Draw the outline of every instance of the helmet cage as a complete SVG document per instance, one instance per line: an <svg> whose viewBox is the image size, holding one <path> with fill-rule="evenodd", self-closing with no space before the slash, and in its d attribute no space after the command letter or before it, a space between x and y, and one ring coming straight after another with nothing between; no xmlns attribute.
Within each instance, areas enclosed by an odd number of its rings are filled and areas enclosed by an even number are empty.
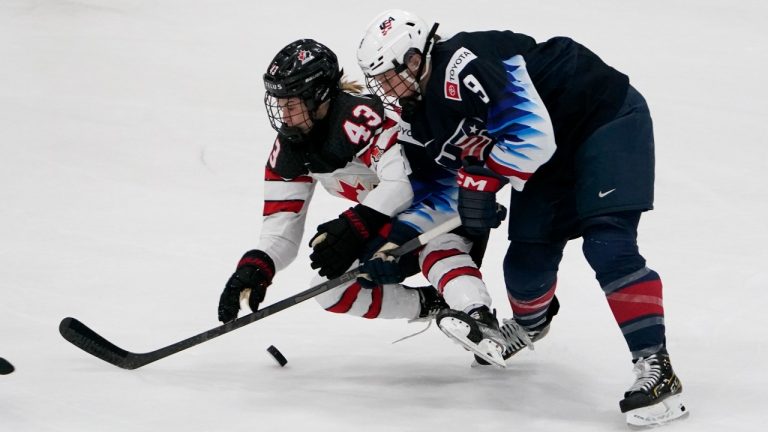
<svg viewBox="0 0 768 432"><path fill-rule="evenodd" d="M408 88L412 89L416 83L415 78L405 64L399 62L394 69L395 74L388 78L384 78L385 72L375 76L365 76L365 84L370 93L378 97L387 108L394 109L399 106L399 99L403 94L392 92L396 87L402 83L409 84ZM382 79L390 90L386 92Z"/></svg>
<svg viewBox="0 0 768 432"><path fill-rule="evenodd" d="M314 118L314 111L310 111L307 107L302 114L296 115L292 115L292 121L290 127L286 121L286 105L298 102L307 105L304 99L297 98L295 102L289 101L290 98L296 98L294 96L283 98L274 96L269 93L265 94L264 102L268 117L272 128L282 135L295 137L306 134L312 127Z"/></svg>

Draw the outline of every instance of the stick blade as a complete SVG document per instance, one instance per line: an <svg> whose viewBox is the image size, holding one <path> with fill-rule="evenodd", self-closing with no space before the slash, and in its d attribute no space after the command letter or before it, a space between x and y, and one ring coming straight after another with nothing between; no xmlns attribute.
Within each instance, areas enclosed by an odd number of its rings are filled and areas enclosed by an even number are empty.
<svg viewBox="0 0 768 432"><path fill-rule="evenodd" d="M139 356L116 346L76 319L71 317L67 317L62 320L59 326L59 331L63 338L82 350L92 355L118 367L131 370L135 369L144 365L139 361Z"/></svg>
<svg viewBox="0 0 768 432"><path fill-rule="evenodd" d="M0 375L6 375L12 373L15 369L13 365L9 362L3 358L0 358Z"/></svg>

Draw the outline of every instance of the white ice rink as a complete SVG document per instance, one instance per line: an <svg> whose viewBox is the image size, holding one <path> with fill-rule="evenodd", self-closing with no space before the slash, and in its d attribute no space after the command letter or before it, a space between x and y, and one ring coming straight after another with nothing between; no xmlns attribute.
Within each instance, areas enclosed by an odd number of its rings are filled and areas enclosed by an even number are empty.
<svg viewBox="0 0 768 432"><path fill-rule="evenodd" d="M561 267L558 294L563 307L548 337L504 371L470 369L471 357L433 327L425 334L392 346L391 341L422 328L399 321L373 321L328 314L312 300L222 337L134 371L121 370L80 351L61 338L57 329L62 317L74 316L130 351L150 351L215 326L219 293L242 253L255 246L261 222L262 168L274 136L264 111L261 77L276 50L299 37L313 37L336 50L348 75L359 80L354 51L368 20L390 6L404 7L440 23L443 35L460 30L513 29L543 40L556 35L572 36L628 75L649 102L655 122L657 154L656 210L643 217L640 236L641 251L663 278L668 344L692 416L664 431L765 431L768 285L768 32L765 0L531 1L410 1L406 2L193 0L0 0L0 355L16 365L16 373L0 377L0 430L17 432L258 431L435 431L446 432L621 431L627 429L617 403L634 378L629 354L600 289L580 251L581 240L571 242ZM506 237L501 229L493 237L483 269L501 318L511 316L500 272ZM265 303L272 303L308 287L311 275L306 245L292 266L276 278ZM348 206L318 189L309 217L308 232ZM273 343L287 356L289 364L281 369L264 350Z"/></svg>

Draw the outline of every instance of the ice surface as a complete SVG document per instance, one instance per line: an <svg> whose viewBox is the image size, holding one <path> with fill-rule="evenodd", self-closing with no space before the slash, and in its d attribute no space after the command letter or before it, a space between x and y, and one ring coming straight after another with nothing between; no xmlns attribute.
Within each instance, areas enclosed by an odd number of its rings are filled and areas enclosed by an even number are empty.
<svg viewBox="0 0 768 432"><path fill-rule="evenodd" d="M375 2L118 0L3 0L0 5L0 354L18 368L0 379L0 430L7 431L346 431L602 431L626 429L617 402L634 377L625 345L576 240L566 251L557 292L563 306L550 334L533 352L523 352L505 372L470 369L471 358L433 327L425 334L392 346L389 342L418 329L398 321L369 321L325 313L312 301L136 371L122 371L76 349L60 337L56 329L61 318L73 315L128 351L150 351L215 326L218 295L241 253L255 245L261 221L262 168L273 136L263 109L261 76L275 51L300 36L316 38L337 51L349 76L360 79L353 52L367 22L386 7L401 6L442 23L443 34L466 29L512 29L543 39L560 34L575 37L625 73L648 100L655 120L657 147L656 210L645 216L641 228L641 251L664 280L669 346L692 416L665 431L763 431L766 376L767 239L768 119L766 1L473 1ZM494 237L483 269L501 317L510 316L500 271L505 241L501 230ZM292 267L278 276L266 299L270 303L306 288L311 276L305 247ZM318 191L310 213L308 230L338 213L347 204ZM274 343L286 356L289 364L281 369L265 350Z"/></svg>

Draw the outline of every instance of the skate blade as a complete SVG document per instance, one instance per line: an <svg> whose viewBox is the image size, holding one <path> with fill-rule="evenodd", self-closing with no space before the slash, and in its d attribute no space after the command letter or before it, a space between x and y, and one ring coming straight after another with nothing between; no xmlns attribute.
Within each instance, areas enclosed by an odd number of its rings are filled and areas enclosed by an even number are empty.
<svg viewBox="0 0 768 432"><path fill-rule="evenodd" d="M489 339L483 339L477 345L466 337L470 330L469 325L462 320L451 317L446 317L441 320L438 326L447 336L484 360L494 365L502 368L506 368L506 363L502 356L503 347L496 342Z"/></svg>
<svg viewBox="0 0 768 432"><path fill-rule="evenodd" d="M480 369L489 368L495 368L499 365L494 363L488 364L483 364L478 362L477 359L473 359L472 363L470 365L471 368L476 368ZM505 367L509 366L508 365L506 360L504 360Z"/></svg>
<svg viewBox="0 0 768 432"><path fill-rule="evenodd" d="M669 397L656 404L646 407L639 408L626 413L626 421L631 429L639 430L662 425L679 418L687 416L689 412L683 403L681 394L677 394Z"/></svg>

